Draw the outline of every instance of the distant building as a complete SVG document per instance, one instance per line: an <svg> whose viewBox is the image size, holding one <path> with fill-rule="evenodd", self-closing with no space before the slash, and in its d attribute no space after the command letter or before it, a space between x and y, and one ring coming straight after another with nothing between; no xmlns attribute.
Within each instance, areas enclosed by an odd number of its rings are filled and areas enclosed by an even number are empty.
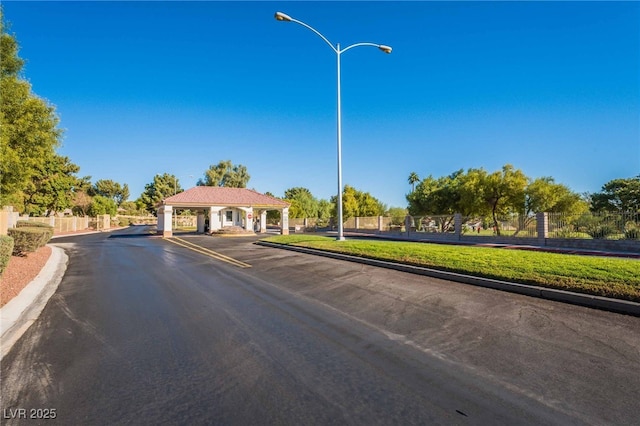
<svg viewBox="0 0 640 426"><path fill-rule="evenodd" d="M208 218L208 232L214 232L227 227L240 227L249 232L256 229L260 232L266 232L266 213L270 210L280 210L282 217L282 234L288 234L288 211L290 204L277 198L262 194L250 189L204 186L197 186L163 200L158 210L158 232L166 237L172 235L172 216L175 209L188 209L197 213L197 232L205 233L205 222Z"/></svg>

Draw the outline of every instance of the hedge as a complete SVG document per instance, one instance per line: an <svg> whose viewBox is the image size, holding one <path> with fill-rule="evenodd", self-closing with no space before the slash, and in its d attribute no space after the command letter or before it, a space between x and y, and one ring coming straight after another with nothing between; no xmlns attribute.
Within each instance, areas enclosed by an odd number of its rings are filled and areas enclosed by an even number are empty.
<svg viewBox="0 0 640 426"><path fill-rule="evenodd" d="M8 232L9 236L13 238L14 242L13 251L13 255L22 255L26 253L33 252L47 244L53 234L53 230L40 227L18 227L20 228L9 229Z"/></svg>
<svg viewBox="0 0 640 426"><path fill-rule="evenodd" d="M52 226L48 224L34 221L24 220L20 220L16 222L16 227L19 228L29 227L32 228L48 228L53 230Z"/></svg>
<svg viewBox="0 0 640 426"><path fill-rule="evenodd" d="M8 264L12 254L14 246L14 241L12 237L5 235L0 235L0 277L4 271Z"/></svg>

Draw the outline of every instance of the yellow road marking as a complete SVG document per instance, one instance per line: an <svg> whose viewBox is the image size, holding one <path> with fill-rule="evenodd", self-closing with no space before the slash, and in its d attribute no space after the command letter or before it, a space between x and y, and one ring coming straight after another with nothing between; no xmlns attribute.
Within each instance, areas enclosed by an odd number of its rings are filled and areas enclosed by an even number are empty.
<svg viewBox="0 0 640 426"><path fill-rule="evenodd" d="M165 238L165 240L188 249L205 255L212 258L243 268L248 268L252 265L238 260L227 256L204 247L199 246L195 244L177 237L173 237L171 238Z"/></svg>

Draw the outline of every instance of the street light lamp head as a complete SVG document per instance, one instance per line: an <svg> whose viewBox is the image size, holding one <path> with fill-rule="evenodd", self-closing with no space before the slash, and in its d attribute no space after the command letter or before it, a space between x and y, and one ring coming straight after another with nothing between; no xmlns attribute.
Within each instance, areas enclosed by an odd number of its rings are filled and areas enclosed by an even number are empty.
<svg viewBox="0 0 640 426"><path fill-rule="evenodd" d="M281 21L285 21L289 22L293 19L289 16L281 12L276 12L274 16L276 20Z"/></svg>
<svg viewBox="0 0 640 426"><path fill-rule="evenodd" d="M379 45L378 48L385 53L390 54L392 52L392 48L389 46L383 45Z"/></svg>

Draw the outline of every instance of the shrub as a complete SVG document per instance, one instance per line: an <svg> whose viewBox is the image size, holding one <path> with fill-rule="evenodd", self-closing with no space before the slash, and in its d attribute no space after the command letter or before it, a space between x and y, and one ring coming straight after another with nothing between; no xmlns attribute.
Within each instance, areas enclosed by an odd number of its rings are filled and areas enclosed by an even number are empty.
<svg viewBox="0 0 640 426"><path fill-rule="evenodd" d="M3 235L0 235L0 277L7 266L12 254L14 245L14 241L12 237Z"/></svg>
<svg viewBox="0 0 640 426"><path fill-rule="evenodd" d="M10 229L8 230L9 236L13 238L14 242L13 251L13 255L22 255L26 253L33 252L39 248L47 244L53 233L51 229L44 229L41 227L19 227L21 228Z"/></svg>
<svg viewBox="0 0 640 426"><path fill-rule="evenodd" d="M53 228L51 225L39 222L32 221L26 220L20 220L16 222L16 227L18 228L29 227L44 228L48 228L53 230Z"/></svg>
<svg viewBox="0 0 640 426"><path fill-rule="evenodd" d="M120 226L128 226L131 224L129 218L128 218L121 217L117 218L119 227Z"/></svg>
<svg viewBox="0 0 640 426"><path fill-rule="evenodd" d="M629 239L636 240L640 239L640 227L636 224L633 222L628 222L625 227L624 235L625 239Z"/></svg>

